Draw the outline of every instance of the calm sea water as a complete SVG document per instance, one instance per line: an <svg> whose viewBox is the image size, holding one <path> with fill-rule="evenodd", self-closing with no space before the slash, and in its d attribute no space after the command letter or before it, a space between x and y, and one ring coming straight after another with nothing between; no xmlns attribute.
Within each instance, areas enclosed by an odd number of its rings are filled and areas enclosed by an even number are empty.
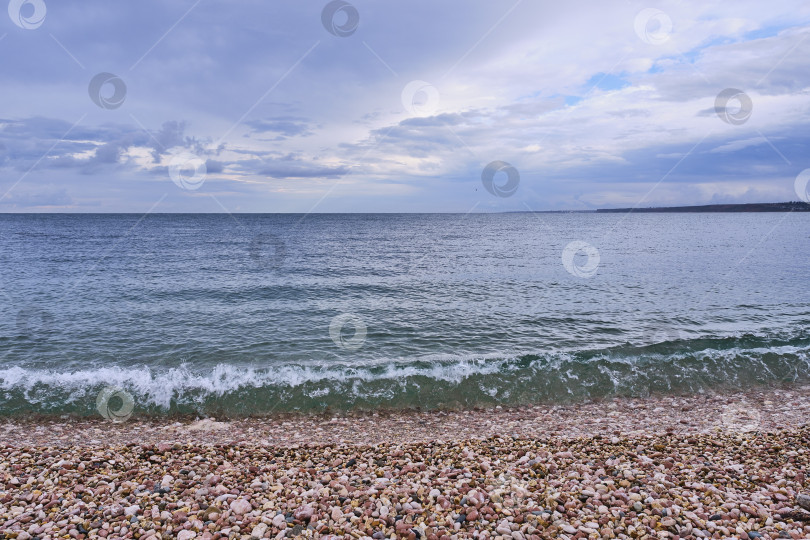
<svg viewBox="0 0 810 540"><path fill-rule="evenodd" d="M729 386L742 388L810 379L810 214L687 214L241 215L0 215L0 414L95 414L100 393L121 390L132 398L135 413L192 412L238 414L359 408L448 407L577 400L614 395L703 392Z"/></svg>

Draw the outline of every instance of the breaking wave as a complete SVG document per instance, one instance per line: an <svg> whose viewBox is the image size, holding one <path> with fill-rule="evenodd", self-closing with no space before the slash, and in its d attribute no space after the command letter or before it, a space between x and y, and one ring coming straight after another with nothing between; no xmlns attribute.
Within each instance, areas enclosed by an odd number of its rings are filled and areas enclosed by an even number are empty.
<svg viewBox="0 0 810 540"><path fill-rule="evenodd" d="M204 369L187 363L172 367L100 365L89 369L66 370L11 367L0 369L0 415L35 413L54 415L67 414L94 415L98 393L110 386L128 391L134 399L136 414L212 414L233 416L282 412L320 412L326 409L343 410L389 408L413 408L430 409L574 401L612 396L641 396L656 393L698 393L724 388L744 389L758 385L810 380L810 336L777 337L749 335L665 341L646 346L622 346L592 350L517 353L480 356L430 356L408 359L383 359L356 364L332 362L268 365L221 363Z"/></svg>

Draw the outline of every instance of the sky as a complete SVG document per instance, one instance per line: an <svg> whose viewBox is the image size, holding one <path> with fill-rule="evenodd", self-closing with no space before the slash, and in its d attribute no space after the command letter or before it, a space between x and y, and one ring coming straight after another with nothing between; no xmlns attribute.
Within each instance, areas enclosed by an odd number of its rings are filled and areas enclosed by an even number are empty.
<svg viewBox="0 0 810 540"><path fill-rule="evenodd" d="M7 17L0 11L0 52L4 84L0 85L0 212L498 212L806 200L810 151L810 4L806 0L717 2L555 1L430 1L192 0L121 2L100 1L10 0Z"/></svg>

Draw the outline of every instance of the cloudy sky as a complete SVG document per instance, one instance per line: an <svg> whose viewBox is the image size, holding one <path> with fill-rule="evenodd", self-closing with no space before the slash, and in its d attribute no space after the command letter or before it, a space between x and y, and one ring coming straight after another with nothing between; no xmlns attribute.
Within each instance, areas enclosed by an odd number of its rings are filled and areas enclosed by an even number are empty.
<svg viewBox="0 0 810 540"><path fill-rule="evenodd" d="M185 0L141 2L12 0L0 23L3 83L0 87L0 211L17 212L340 212L549 210L706 203L798 200L794 179L810 165L810 131L810 4L806 0L718 2L692 1L654 2L430 1ZM487 187L481 175L492 161L501 170Z"/></svg>

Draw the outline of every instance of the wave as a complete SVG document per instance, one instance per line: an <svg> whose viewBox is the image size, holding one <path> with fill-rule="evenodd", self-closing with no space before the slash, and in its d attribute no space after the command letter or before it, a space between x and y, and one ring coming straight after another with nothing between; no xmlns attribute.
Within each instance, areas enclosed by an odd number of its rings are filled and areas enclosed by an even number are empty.
<svg viewBox="0 0 810 540"><path fill-rule="evenodd" d="M416 408L429 409L572 401L613 396L641 396L657 393L697 393L725 387L746 388L756 385L810 380L810 337L803 334L777 337L746 334L741 336L674 339L645 346L626 345L602 349L460 356L436 356L407 359L384 359L359 363L320 363L265 366L254 364L219 364L206 368L187 363L172 367L99 365L78 370L58 370L15 366L0 369L0 415L35 413L95 415L98 396L113 387L131 396L136 414L189 413L227 415L264 414L279 412L393 408Z"/></svg>

